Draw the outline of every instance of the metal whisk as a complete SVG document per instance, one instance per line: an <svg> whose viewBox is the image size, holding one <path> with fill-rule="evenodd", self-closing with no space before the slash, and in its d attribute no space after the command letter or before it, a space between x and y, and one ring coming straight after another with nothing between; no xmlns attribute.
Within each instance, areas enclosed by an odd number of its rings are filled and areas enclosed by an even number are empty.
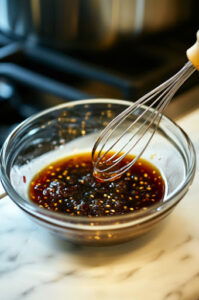
<svg viewBox="0 0 199 300"><path fill-rule="evenodd" d="M187 55L189 60L179 72L147 94L142 97L126 109L111 121L105 129L104 129L93 147L92 156L94 168L94 175L98 178L104 181L108 181L113 180L119 177L129 169L141 156L150 142L156 131L162 116L162 113L176 92L180 87L192 74L197 68L199 71L199 30L197 33L197 41L191 48L187 50ZM122 166L120 164L124 158L133 151L136 153L135 148L137 152L136 156L126 164Z"/></svg>

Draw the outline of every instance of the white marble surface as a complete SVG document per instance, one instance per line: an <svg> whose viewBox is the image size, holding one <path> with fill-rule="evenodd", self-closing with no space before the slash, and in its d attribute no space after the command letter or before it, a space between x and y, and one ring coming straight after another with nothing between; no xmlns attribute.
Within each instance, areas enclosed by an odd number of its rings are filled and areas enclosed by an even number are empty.
<svg viewBox="0 0 199 300"><path fill-rule="evenodd" d="M179 204L171 215L165 220L161 226L147 235L125 244L106 248L92 248L75 246L57 239L33 223L7 198L0 200L0 300L55 300L80 300L107 300L111 299L136 300L150 299L155 300L199 300L199 294L199 173L198 169L192 186L185 198ZM191 137L196 147L197 152L199 156L199 109L177 121Z"/></svg>

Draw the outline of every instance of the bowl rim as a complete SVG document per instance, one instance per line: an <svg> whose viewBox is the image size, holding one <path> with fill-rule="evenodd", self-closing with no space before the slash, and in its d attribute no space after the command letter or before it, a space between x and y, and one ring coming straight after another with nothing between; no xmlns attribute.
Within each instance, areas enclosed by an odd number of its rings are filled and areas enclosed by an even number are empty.
<svg viewBox="0 0 199 300"><path fill-rule="evenodd" d="M146 210L140 210L122 215L106 216L100 217L74 216L66 215L52 211L47 210L30 201L29 202L20 196L13 187L7 174L5 160L7 150L9 146L17 136L17 135L23 127L41 117L59 109L71 107L79 105L94 104L117 104L127 106L133 105L133 102L124 100L108 98L96 98L92 99L88 99L66 102L44 110L26 119L13 129L6 139L2 147L0 154L0 169L1 181L4 188L8 195L13 201L16 204L25 211L31 215L37 217L38 215L49 222L49 218L52 223L60 224L58 226L68 226L69 225L76 228L77 222L82 229L82 227L91 229L96 229L96 226L87 226L88 223L97 223L99 228L99 223L105 223L100 225L104 230L107 226L105 225L114 222L116 228L120 221L125 223L129 223L136 225L167 212L179 202L187 191L189 186L194 178L196 166L196 155L194 147L189 137L181 127L168 117L163 114L162 118L173 125L178 128L183 135L187 143L187 147L189 148L191 157L189 161L191 164L183 184L180 185L170 196L166 198L166 201L161 201L156 204L152 205ZM107 228L111 228L109 224ZM121 222L119 226L121 229Z"/></svg>

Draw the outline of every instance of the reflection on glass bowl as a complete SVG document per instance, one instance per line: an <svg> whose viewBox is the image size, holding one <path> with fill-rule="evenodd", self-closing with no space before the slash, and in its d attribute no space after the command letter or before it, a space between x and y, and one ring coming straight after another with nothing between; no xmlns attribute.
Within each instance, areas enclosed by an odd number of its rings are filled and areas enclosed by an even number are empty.
<svg viewBox="0 0 199 300"><path fill-rule="evenodd" d="M163 201L151 206L147 210L134 212L119 216L95 217L83 217L60 214L40 207L29 200L28 193L29 183L35 174L48 164L66 156L78 153L91 151L94 143L101 130L118 114L131 104L131 102L107 99L97 99L95 100L83 100L60 105L37 114L21 123L9 136L3 146L1 153L1 172L2 184L12 200L30 217L37 223L52 232L72 242L96 245L101 245L117 243L127 241L152 229L159 221L167 216L186 193L194 177L196 162L195 152L191 141L181 128L164 115L158 129L150 144L142 156L154 164L161 172L164 177L167 189Z"/></svg>

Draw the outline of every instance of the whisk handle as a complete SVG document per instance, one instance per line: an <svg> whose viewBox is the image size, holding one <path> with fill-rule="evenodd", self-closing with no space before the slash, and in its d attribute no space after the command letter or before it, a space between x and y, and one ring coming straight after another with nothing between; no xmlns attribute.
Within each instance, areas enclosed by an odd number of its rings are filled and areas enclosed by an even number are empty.
<svg viewBox="0 0 199 300"><path fill-rule="evenodd" d="M188 49L186 53L188 58L198 71L199 69L199 30L198 30L196 35L197 39L195 44Z"/></svg>

